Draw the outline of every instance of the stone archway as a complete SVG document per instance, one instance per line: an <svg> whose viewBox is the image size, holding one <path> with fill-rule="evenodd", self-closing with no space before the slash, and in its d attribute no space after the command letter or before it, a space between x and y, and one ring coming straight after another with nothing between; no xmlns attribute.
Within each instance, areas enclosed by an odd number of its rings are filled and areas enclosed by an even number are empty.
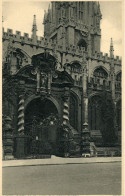
<svg viewBox="0 0 125 196"><path fill-rule="evenodd" d="M40 154L50 154L55 152L55 148L57 137L57 130L59 122L58 110L57 109L54 103L50 100L45 98L46 99L41 100L40 96L39 98L34 99L28 103L26 108L25 109L25 134L28 138L28 141L26 147L26 153L27 155Z"/></svg>
<svg viewBox="0 0 125 196"><path fill-rule="evenodd" d="M48 98L47 96L47 100L49 100L54 104L57 109L57 111L60 119L61 117L61 108L58 102L53 96L49 96ZM24 113L27 107L30 102L36 99L40 99L40 95L36 95L34 94L30 96L25 100L24 107Z"/></svg>

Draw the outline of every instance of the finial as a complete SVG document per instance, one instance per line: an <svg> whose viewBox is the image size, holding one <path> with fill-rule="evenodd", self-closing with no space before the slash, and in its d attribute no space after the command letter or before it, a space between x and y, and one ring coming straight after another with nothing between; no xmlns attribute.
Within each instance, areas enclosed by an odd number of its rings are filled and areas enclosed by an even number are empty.
<svg viewBox="0 0 125 196"><path fill-rule="evenodd" d="M113 46L113 41L111 37L111 46Z"/></svg>
<svg viewBox="0 0 125 196"><path fill-rule="evenodd" d="M113 58L114 56L114 50L113 43L113 39L111 37L110 50L110 57Z"/></svg>
<svg viewBox="0 0 125 196"><path fill-rule="evenodd" d="M100 16L101 18L102 16L100 8L100 4L98 0L97 5L97 12Z"/></svg>
<svg viewBox="0 0 125 196"><path fill-rule="evenodd" d="M37 40L37 30L36 19L36 15L34 15L33 18L33 22L32 31L32 35L33 43L35 44Z"/></svg>
<svg viewBox="0 0 125 196"><path fill-rule="evenodd" d="M34 15L34 18L33 25L36 25L36 15Z"/></svg>
<svg viewBox="0 0 125 196"><path fill-rule="evenodd" d="M36 15L34 15L33 23L32 32L36 32L37 30L36 19Z"/></svg>

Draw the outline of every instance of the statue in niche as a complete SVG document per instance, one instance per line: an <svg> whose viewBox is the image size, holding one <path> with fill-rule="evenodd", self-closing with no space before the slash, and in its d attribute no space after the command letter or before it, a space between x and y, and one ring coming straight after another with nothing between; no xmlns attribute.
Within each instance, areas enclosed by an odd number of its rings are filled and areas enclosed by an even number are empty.
<svg viewBox="0 0 125 196"><path fill-rule="evenodd" d="M47 75L43 73L41 73L41 86L42 88L46 88L47 86Z"/></svg>

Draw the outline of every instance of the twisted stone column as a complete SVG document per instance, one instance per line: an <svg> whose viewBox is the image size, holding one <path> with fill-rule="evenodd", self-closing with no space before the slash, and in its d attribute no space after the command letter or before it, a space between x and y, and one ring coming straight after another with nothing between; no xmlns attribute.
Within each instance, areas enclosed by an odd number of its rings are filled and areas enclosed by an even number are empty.
<svg viewBox="0 0 125 196"><path fill-rule="evenodd" d="M19 102L18 115L18 132L23 132L24 130L24 99L23 95L19 95Z"/></svg>
<svg viewBox="0 0 125 196"><path fill-rule="evenodd" d="M65 90L63 98L63 125L65 125L69 124L69 88L65 87Z"/></svg>
<svg viewBox="0 0 125 196"><path fill-rule="evenodd" d="M63 125L64 125L68 124L69 120L69 111L68 100L65 99L63 106L64 107L63 112Z"/></svg>
<svg viewBox="0 0 125 196"><path fill-rule="evenodd" d="M88 103L87 88L87 72L86 67L83 72L82 82L84 83L82 84L83 90L83 101L82 99L83 103L83 124L86 123L88 123Z"/></svg>

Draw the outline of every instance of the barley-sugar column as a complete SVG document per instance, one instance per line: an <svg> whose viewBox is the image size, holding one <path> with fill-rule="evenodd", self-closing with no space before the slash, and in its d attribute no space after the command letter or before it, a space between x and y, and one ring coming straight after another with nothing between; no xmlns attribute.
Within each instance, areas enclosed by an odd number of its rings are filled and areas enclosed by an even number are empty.
<svg viewBox="0 0 125 196"><path fill-rule="evenodd" d="M64 137L62 144L63 142L63 152L65 157L68 157L69 155L69 143L70 145L69 136L69 128L68 130L69 122L69 88L66 87L64 88L65 90L63 98L63 139Z"/></svg>
<svg viewBox="0 0 125 196"><path fill-rule="evenodd" d="M88 103L87 88L87 70L86 65L83 70L82 82L83 94L83 124L86 123L88 124Z"/></svg>
<svg viewBox="0 0 125 196"><path fill-rule="evenodd" d="M65 92L63 98L63 125L65 125L69 124L69 95L68 90L69 89L65 88Z"/></svg>
<svg viewBox="0 0 125 196"><path fill-rule="evenodd" d="M82 112L83 116L82 114L83 119L82 132L81 134L82 138L81 147L81 151L82 155L86 153L90 153L90 133L88 127L88 103L87 88L87 71L86 62L83 63L85 64L83 70L82 85L83 90L82 105Z"/></svg>
<svg viewBox="0 0 125 196"><path fill-rule="evenodd" d="M16 155L15 153L16 158L20 158L25 157L25 149L26 137L24 131L24 93L25 85L25 81L21 81L19 82L18 97L18 133L15 138L16 140Z"/></svg>

